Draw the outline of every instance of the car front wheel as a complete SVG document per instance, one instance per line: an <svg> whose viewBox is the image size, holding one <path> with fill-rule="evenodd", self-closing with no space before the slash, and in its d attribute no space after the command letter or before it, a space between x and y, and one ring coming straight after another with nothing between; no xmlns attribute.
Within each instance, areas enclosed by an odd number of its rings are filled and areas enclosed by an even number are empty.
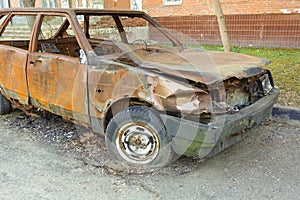
<svg viewBox="0 0 300 200"><path fill-rule="evenodd" d="M105 141L108 148L109 154L119 162L134 165L153 168L166 166L172 161L173 153L169 137L160 118L156 112L148 107L136 106L127 108L117 114L112 118L107 127Z"/></svg>

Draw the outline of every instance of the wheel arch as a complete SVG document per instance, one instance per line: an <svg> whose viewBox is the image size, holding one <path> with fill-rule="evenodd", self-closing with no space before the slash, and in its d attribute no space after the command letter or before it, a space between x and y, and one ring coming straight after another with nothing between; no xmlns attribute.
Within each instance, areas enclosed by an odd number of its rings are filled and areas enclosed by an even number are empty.
<svg viewBox="0 0 300 200"><path fill-rule="evenodd" d="M104 133L106 130L107 126L109 122L113 117L116 114L122 110L129 107L134 106L140 106L151 107L155 109L155 110L159 110L156 108L155 108L153 104L143 99L142 99L135 97L126 97L128 98L123 98L118 100L114 102L108 107L104 117L103 123Z"/></svg>

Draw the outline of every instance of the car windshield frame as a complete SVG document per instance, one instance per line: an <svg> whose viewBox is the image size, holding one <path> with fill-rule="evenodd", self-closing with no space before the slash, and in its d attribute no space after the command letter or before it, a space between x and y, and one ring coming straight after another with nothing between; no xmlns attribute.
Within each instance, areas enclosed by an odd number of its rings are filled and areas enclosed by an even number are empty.
<svg viewBox="0 0 300 200"><path fill-rule="evenodd" d="M105 12L101 11L99 12L91 11L83 10L85 11L80 10L76 10L75 12L76 18L79 24L80 24L80 20L77 19L80 18L84 21L81 27L81 28L83 32L87 39L89 39L89 27L90 23L88 18L90 17L88 16L112 16L114 19L119 32L121 38L121 42L128 45L128 40L125 34L120 31L124 31L124 28L122 23L121 22L120 18L122 17L135 18L139 18L144 20L148 23L167 39L169 40L172 45L172 48L177 48L181 52L184 48L185 50L185 45L167 30L164 28L159 24L152 18L150 16L143 12L131 11L113 11L115 12L109 11ZM83 16L83 19L82 17L78 16Z"/></svg>

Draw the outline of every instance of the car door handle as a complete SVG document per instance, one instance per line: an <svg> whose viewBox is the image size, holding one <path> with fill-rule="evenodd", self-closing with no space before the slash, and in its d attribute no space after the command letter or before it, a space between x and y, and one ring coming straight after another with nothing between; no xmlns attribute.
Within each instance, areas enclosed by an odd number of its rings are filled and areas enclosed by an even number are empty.
<svg viewBox="0 0 300 200"><path fill-rule="evenodd" d="M42 60L38 59L37 60L31 61L28 63L35 65L37 63L42 63Z"/></svg>

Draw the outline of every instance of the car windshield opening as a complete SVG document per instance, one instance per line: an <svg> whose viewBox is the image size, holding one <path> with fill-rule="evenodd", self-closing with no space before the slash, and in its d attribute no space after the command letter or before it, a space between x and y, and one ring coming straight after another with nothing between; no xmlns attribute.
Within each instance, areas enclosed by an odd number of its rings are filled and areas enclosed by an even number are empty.
<svg viewBox="0 0 300 200"><path fill-rule="evenodd" d="M150 50L154 48L158 49L161 48L171 48L175 47L176 43L172 40L172 36L170 35L160 27L159 28L154 25L146 19L141 16L106 14L101 15L85 14L81 15L77 15L77 18L91 45L95 52L99 56L104 56L118 54L124 52L124 44L130 48L137 49Z"/></svg>

